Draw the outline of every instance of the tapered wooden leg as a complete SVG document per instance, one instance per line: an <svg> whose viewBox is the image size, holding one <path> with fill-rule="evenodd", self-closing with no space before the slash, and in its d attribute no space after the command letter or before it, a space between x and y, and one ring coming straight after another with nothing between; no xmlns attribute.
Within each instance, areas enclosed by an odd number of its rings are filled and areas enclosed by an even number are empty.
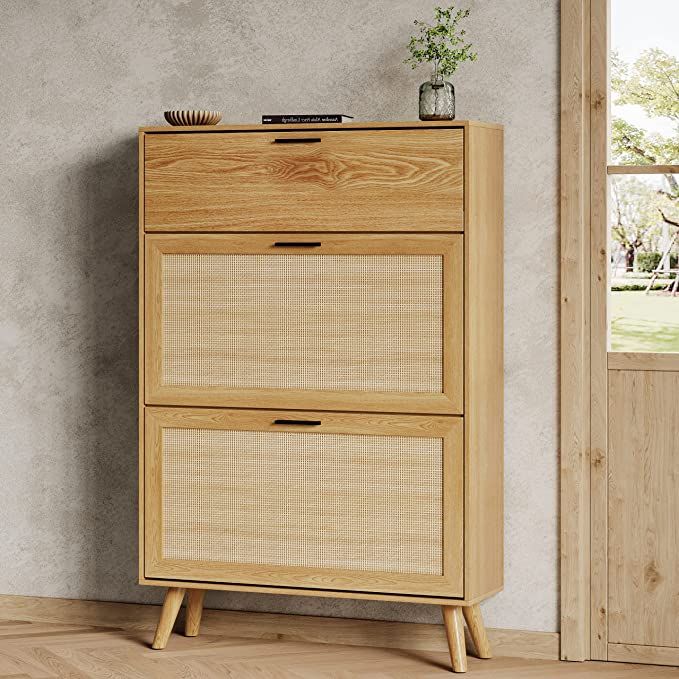
<svg viewBox="0 0 679 679"><path fill-rule="evenodd" d="M443 616L453 671L462 673L467 671L467 660L465 644L464 626L462 608L458 606L442 606Z"/></svg>
<svg viewBox="0 0 679 679"><path fill-rule="evenodd" d="M186 611L185 636L192 637L198 636L199 632L203 609L203 604L206 591L199 589L189 589Z"/></svg>
<svg viewBox="0 0 679 679"><path fill-rule="evenodd" d="M169 588L166 594L161 613L160 618L151 648L159 650L165 648L172 630L182 603L185 593L185 588Z"/></svg>
<svg viewBox="0 0 679 679"><path fill-rule="evenodd" d="M491 650L479 605L474 605L463 608L463 614L472 639L475 647L477 657L484 659L492 658L492 654Z"/></svg>

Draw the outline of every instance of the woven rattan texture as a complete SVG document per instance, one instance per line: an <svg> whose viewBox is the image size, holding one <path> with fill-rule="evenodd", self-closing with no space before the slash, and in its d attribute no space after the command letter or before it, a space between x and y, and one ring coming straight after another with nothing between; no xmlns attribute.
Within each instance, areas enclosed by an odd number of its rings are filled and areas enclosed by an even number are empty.
<svg viewBox="0 0 679 679"><path fill-rule="evenodd" d="M169 386L302 389L440 393L442 389L443 289L442 256L376 255L275 255L165 254L162 263L162 382Z"/></svg>
<svg viewBox="0 0 679 679"><path fill-rule="evenodd" d="M162 468L163 558L229 563L291 566L442 575L442 545L443 441L438 438L283 432L229 431L209 429L166 428L162 435L163 455Z"/></svg>

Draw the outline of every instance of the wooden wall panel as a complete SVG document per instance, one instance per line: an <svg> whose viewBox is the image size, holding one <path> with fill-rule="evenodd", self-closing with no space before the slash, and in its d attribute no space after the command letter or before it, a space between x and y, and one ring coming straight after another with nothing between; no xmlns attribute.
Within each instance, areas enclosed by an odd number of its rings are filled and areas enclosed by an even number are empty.
<svg viewBox="0 0 679 679"><path fill-rule="evenodd" d="M590 259L589 220L589 32L590 20L588 0L563 0L561 6L561 390L561 658L567 660L586 660L590 653L590 576L590 521L589 460L590 410L589 263Z"/></svg>
<svg viewBox="0 0 679 679"><path fill-rule="evenodd" d="M608 639L611 644L630 644L654 646L679 646L679 401L679 372L625 371L609 371L609 536L609 620Z"/></svg>
<svg viewBox="0 0 679 679"><path fill-rule="evenodd" d="M591 293L590 300L591 332L590 361L591 387L590 410L590 457L591 514L590 527L591 531L590 638L590 659L607 660L607 478L607 406L608 294L608 179L607 175L609 103L608 98L608 42L607 20L608 0L591 0L591 31L590 156L590 277Z"/></svg>

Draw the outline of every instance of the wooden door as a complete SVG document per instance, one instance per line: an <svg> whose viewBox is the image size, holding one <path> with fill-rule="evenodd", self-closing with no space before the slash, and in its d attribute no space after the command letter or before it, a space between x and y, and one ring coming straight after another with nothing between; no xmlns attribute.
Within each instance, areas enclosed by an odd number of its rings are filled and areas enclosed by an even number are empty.
<svg viewBox="0 0 679 679"><path fill-rule="evenodd" d="M619 27L635 25L637 12L623 4L597 0L591 3L591 212L591 328L591 354L587 368L591 375L591 477L591 539L585 547L591 551L591 658L679 665L679 462L677 436L679 429L679 296L672 293L678 273L669 261L676 256L672 204L653 203L676 191L679 165L658 162L663 152L660 137L652 142L645 131L630 138L613 126L607 108L621 93L610 88L610 73ZM613 86L634 90L640 86L631 76L638 56L620 70ZM640 253L659 250L657 263L647 273ZM627 109L616 109L615 116L628 126ZM655 155L643 155L649 143L657 144ZM652 78L645 95L654 96ZM661 26L665 19L658 13L654 20ZM650 8L646 20L657 10Z"/></svg>
<svg viewBox="0 0 679 679"><path fill-rule="evenodd" d="M347 232L384 231L463 231L463 129L419 129L327 130L297 131L149 134L145 138L145 231L343 231Z"/></svg>
<svg viewBox="0 0 679 679"><path fill-rule="evenodd" d="M192 235L146 235L146 404L163 405L231 406L450 414L463 413L463 235L304 234Z"/></svg>
<svg viewBox="0 0 679 679"><path fill-rule="evenodd" d="M339 590L462 597L463 591L463 425L460 417L349 414L301 411L229 410L170 408L147 408L145 414L145 576L149 578L283 586Z"/></svg>

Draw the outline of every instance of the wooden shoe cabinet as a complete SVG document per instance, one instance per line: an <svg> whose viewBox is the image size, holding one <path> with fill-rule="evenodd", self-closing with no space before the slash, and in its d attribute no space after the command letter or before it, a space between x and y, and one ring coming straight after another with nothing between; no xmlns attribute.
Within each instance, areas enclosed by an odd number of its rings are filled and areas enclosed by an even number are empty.
<svg viewBox="0 0 679 679"><path fill-rule="evenodd" d="M454 670L465 670L464 617L480 657L491 656L477 603L501 589L503 557L502 331L503 131L494 124L452 121L441 123L356 123L339 125L143 128L140 132L140 583L168 588L153 648L164 648L184 597L188 591L187 635L197 635L206 589L425 603L442 606Z"/></svg>

